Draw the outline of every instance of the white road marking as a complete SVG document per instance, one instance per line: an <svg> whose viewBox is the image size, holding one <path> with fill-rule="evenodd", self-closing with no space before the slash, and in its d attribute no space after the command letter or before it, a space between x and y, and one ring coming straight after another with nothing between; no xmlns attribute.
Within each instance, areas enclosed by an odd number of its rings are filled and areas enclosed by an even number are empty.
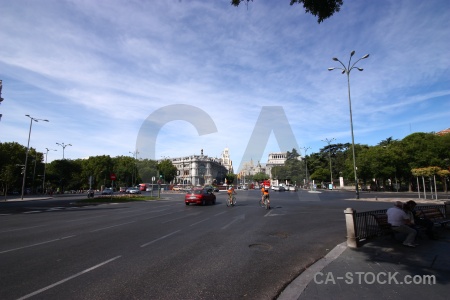
<svg viewBox="0 0 450 300"><path fill-rule="evenodd" d="M189 226L194 226L207 220L209 220L209 218L202 220L192 224Z"/></svg>
<svg viewBox="0 0 450 300"><path fill-rule="evenodd" d="M158 241L168 237L179 232L180 231L182 230L178 230L176 231L171 233L156 239L152 241L142 245L139 247L145 247Z"/></svg>
<svg viewBox="0 0 450 300"><path fill-rule="evenodd" d="M118 256L111 259L101 263L97 265L87 269L74 275L48 286L36 291L22 297L17 300L20 300L29 298L38 294L54 287L68 281L81 275L91 271L106 264L115 260L121 257L122 256Z"/></svg>
<svg viewBox="0 0 450 300"><path fill-rule="evenodd" d="M45 244L57 241L59 241L73 237L77 236L75 235L71 236L69 236L52 240L47 241L30 245L17 248L1 251L0 254L1 254L14 251L23 249L28 248Z"/></svg>
<svg viewBox="0 0 450 300"><path fill-rule="evenodd" d="M121 226L133 223L136 221L130 221L132 222L128 222L120 224L115 225L102 228L91 231L90 230L91 234L93 232L97 232L99 231L108 229Z"/></svg>

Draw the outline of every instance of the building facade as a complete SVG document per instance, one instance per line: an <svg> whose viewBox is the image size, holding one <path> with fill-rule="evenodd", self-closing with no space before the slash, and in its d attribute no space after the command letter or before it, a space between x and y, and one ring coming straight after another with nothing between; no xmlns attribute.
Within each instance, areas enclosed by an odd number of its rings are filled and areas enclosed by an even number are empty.
<svg viewBox="0 0 450 300"><path fill-rule="evenodd" d="M220 184L225 181L225 177L228 173L228 170L223 163L222 159L209 157L203 154L203 149L200 155L193 155L175 158L168 158L177 169L177 174L173 184L177 184L197 186L216 184Z"/></svg>
<svg viewBox="0 0 450 300"><path fill-rule="evenodd" d="M280 166L284 166L285 162L287 158L287 152L272 152L274 153L269 153L268 161L266 165L266 174L268 174L272 179L272 171L273 167Z"/></svg>

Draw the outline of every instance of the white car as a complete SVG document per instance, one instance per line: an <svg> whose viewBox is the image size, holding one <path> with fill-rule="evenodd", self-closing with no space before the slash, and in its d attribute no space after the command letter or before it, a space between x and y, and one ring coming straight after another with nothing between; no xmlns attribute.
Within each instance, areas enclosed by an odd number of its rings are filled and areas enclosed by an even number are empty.
<svg viewBox="0 0 450 300"><path fill-rule="evenodd" d="M291 191L297 191L298 190L297 187L298 186L292 185L288 187L288 190Z"/></svg>
<svg viewBox="0 0 450 300"><path fill-rule="evenodd" d="M274 186L276 185L272 186L272 190L275 191L284 191L287 189L282 185Z"/></svg>
<svg viewBox="0 0 450 300"><path fill-rule="evenodd" d="M133 187L131 187L127 189L126 192L128 194L141 194L141 192L139 188Z"/></svg>
<svg viewBox="0 0 450 300"><path fill-rule="evenodd" d="M102 192L101 194L104 195L111 195L113 194L113 190L110 188L105 188Z"/></svg>

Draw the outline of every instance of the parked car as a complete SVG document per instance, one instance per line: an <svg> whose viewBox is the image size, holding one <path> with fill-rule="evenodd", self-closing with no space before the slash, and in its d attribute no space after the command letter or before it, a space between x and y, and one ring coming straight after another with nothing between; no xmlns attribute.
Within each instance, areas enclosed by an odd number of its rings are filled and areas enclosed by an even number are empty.
<svg viewBox="0 0 450 300"><path fill-rule="evenodd" d="M112 195L113 193L113 192L112 188L106 188L102 191L101 195Z"/></svg>
<svg viewBox="0 0 450 300"><path fill-rule="evenodd" d="M188 205L192 203L194 204L198 204L205 205L209 203L211 204L215 204L216 202L216 197L212 190L210 189L198 188L194 188L186 193L185 196L185 204Z"/></svg>
<svg viewBox="0 0 450 300"><path fill-rule="evenodd" d="M126 192L128 194L141 194L141 192L139 188L133 187L131 187L127 189Z"/></svg>
<svg viewBox="0 0 450 300"><path fill-rule="evenodd" d="M119 189L119 193L125 193L127 189L127 187L120 187Z"/></svg>

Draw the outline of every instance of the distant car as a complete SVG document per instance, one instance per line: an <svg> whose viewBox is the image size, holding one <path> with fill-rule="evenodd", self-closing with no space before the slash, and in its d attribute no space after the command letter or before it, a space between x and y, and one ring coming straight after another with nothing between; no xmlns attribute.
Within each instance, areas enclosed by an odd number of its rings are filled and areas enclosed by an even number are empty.
<svg viewBox="0 0 450 300"><path fill-rule="evenodd" d="M120 187L119 189L119 193L125 193L127 189L127 187Z"/></svg>
<svg viewBox="0 0 450 300"><path fill-rule="evenodd" d="M248 187L245 185L240 188L243 190L248 190Z"/></svg>
<svg viewBox="0 0 450 300"><path fill-rule="evenodd" d="M175 186L171 189L174 191L182 191L183 189L183 187L181 186Z"/></svg>
<svg viewBox="0 0 450 300"><path fill-rule="evenodd" d="M275 191L284 191L287 189L282 185L274 186L276 185L272 186L272 190Z"/></svg>
<svg viewBox="0 0 450 300"><path fill-rule="evenodd" d="M127 189L126 192L128 194L141 194L141 192L139 188L133 187L131 187Z"/></svg>
<svg viewBox="0 0 450 300"><path fill-rule="evenodd" d="M208 186L205 186L202 188L213 191L214 192L219 192L219 189L217 187L210 185L206 185Z"/></svg>
<svg viewBox="0 0 450 300"><path fill-rule="evenodd" d="M288 190L291 191L297 191L298 190L297 187L298 186L292 185L288 187Z"/></svg>
<svg viewBox="0 0 450 300"><path fill-rule="evenodd" d="M113 193L113 192L112 188L106 188L102 191L101 195L112 195Z"/></svg>
<svg viewBox="0 0 450 300"><path fill-rule="evenodd" d="M198 204L205 205L209 203L211 204L215 204L216 202L216 197L212 190L210 189L198 188L194 188L186 193L185 196L185 204L188 205L192 203L194 204Z"/></svg>

